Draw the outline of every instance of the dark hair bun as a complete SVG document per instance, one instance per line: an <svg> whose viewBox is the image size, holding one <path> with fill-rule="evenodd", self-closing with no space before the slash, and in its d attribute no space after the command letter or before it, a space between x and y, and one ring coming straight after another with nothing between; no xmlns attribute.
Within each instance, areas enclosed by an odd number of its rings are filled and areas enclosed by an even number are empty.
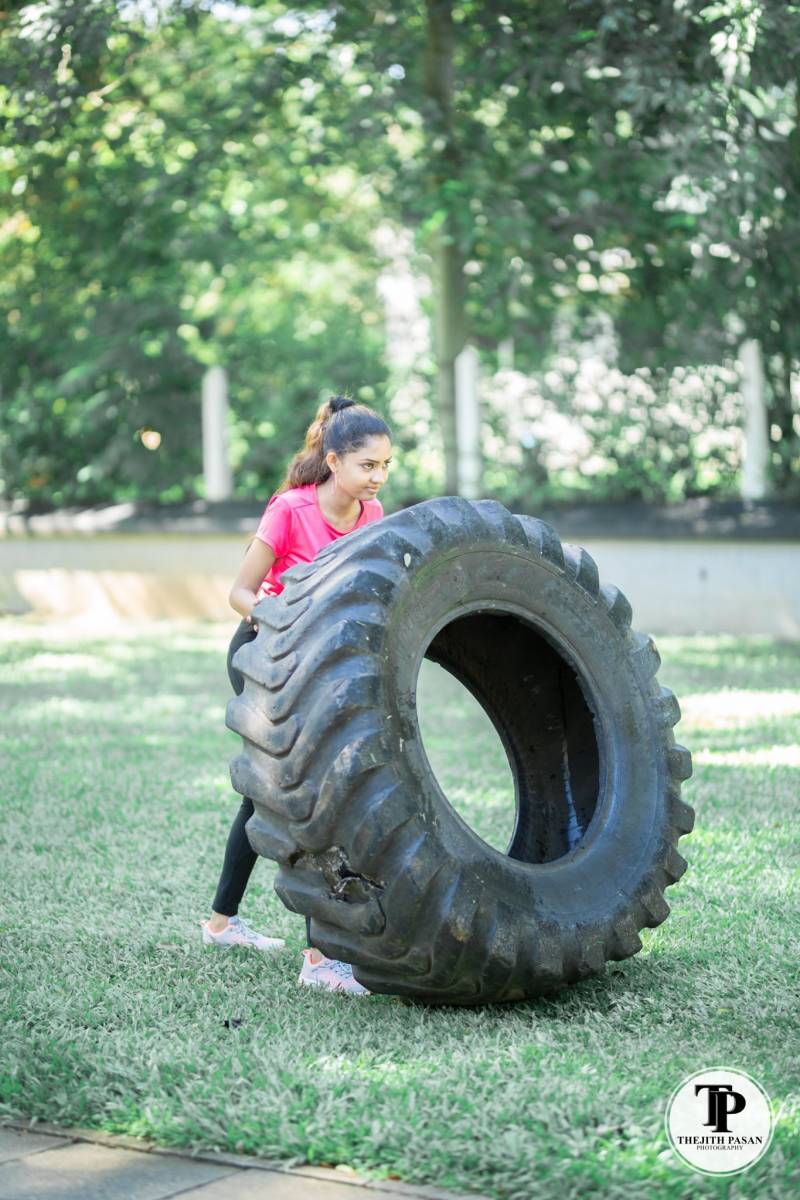
<svg viewBox="0 0 800 1200"><path fill-rule="evenodd" d="M328 403L331 413L336 413L348 407L356 405L356 401L340 395L330 398Z"/></svg>

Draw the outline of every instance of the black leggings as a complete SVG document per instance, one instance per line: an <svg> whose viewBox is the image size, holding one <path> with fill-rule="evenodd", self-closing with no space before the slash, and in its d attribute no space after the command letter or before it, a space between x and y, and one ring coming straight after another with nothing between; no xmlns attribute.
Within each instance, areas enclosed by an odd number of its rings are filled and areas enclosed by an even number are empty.
<svg viewBox="0 0 800 1200"><path fill-rule="evenodd" d="M243 797L239 810L231 827L226 846L221 874L212 906L214 911L228 917L236 915L258 855L251 848L246 831L246 823L255 811L251 798ZM233 666L232 659L239 647L256 636L256 630L243 619L231 639L227 656L227 669L232 688L238 696L244 688L244 679L240 671ZM310 920L306 916L307 945L311 946Z"/></svg>

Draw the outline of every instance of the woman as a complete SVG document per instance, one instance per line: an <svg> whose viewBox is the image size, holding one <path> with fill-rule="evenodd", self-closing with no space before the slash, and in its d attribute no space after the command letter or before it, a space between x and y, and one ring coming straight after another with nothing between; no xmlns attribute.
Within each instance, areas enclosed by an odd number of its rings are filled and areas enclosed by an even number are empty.
<svg viewBox="0 0 800 1200"><path fill-rule="evenodd" d="M280 575L292 565L312 560L321 547L384 515L377 493L386 481L391 460L391 434L387 424L376 412L341 395L321 405L305 436L304 447L293 456L281 485L268 503L229 596L230 604L243 618L232 638L228 653L228 675L237 694L243 690L244 680L231 661L238 647L256 636L257 626L251 614L255 604L265 596L281 593ZM238 917L238 908L257 857L248 841L244 826L254 810L251 799L244 797L229 835L221 874L210 918L202 924L204 943L228 947L239 944L266 951L283 948L284 940L257 933ZM328 958L310 944L310 921L306 917L307 941L299 983L359 995L370 994L353 976L350 965Z"/></svg>

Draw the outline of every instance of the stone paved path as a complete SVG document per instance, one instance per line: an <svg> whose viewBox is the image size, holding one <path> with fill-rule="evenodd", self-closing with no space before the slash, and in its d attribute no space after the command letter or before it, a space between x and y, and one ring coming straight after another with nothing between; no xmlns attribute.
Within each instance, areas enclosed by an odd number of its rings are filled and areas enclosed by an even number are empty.
<svg viewBox="0 0 800 1200"><path fill-rule="evenodd" d="M300 1168L293 1170L270 1169L236 1155L206 1155L200 1158L149 1148L135 1149L135 1140L98 1135L98 1140L84 1140L84 1132L43 1133L0 1125L0 1200L167 1200L179 1196L184 1200L389 1200L404 1197L422 1200L487 1200L476 1196L467 1197L433 1187L419 1187L391 1181L369 1183L351 1172L343 1182L334 1169Z"/></svg>

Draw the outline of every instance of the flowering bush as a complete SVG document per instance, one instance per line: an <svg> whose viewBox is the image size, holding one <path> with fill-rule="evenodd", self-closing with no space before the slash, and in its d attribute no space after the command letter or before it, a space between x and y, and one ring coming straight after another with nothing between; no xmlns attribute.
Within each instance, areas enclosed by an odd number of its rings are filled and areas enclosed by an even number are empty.
<svg viewBox="0 0 800 1200"><path fill-rule="evenodd" d="M598 357L575 358L562 354L549 369L533 377L506 368L483 382L485 481L487 491L504 502L524 506L548 500L638 498L653 502L667 502L710 493L725 497L736 493L742 453L742 412L738 373L733 367L713 364L671 370L641 368L627 375Z"/></svg>

